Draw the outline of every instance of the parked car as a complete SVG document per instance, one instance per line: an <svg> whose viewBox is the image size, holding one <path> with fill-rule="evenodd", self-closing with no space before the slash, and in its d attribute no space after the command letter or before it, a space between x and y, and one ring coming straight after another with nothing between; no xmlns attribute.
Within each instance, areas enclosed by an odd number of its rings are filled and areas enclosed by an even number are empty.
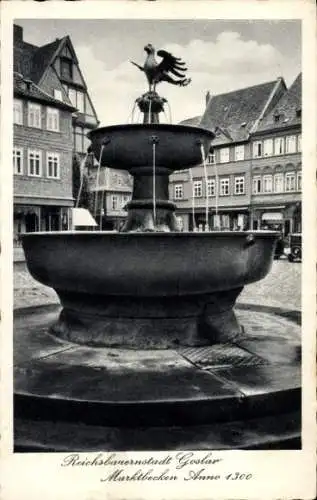
<svg viewBox="0 0 317 500"><path fill-rule="evenodd" d="M289 235L290 247L290 251L288 255L288 258L289 262L293 262L296 260L301 260L302 258L302 237L301 233L292 233Z"/></svg>
<svg viewBox="0 0 317 500"><path fill-rule="evenodd" d="M281 234L278 239L276 244L274 256L274 259L279 259L284 253L285 244L283 238L282 234Z"/></svg>

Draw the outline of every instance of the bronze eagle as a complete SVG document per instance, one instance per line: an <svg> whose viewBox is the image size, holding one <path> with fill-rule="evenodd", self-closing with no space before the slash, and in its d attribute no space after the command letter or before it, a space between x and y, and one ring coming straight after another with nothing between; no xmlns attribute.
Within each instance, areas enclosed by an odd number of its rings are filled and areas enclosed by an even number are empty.
<svg viewBox="0 0 317 500"><path fill-rule="evenodd" d="M149 85L149 91L155 91L157 84L163 81L170 83L174 85L185 86L191 82L191 79L184 76L187 69L184 62L179 58L174 57L172 54L164 50L157 51L157 55L163 59L158 63L155 57L155 49L152 44L149 44L144 47L147 56L143 67L132 61L130 62L133 64L146 74ZM177 79L173 78L170 74L171 74L179 78Z"/></svg>

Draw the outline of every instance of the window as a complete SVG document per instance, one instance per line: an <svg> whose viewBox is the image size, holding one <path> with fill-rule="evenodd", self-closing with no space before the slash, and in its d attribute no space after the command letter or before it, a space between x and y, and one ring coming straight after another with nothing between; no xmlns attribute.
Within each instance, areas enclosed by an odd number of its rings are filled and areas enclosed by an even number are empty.
<svg viewBox="0 0 317 500"><path fill-rule="evenodd" d="M235 161L244 160L244 145L240 145L235 147Z"/></svg>
<svg viewBox="0 0 317 500"><path fill-rule="evenodd" d="M273 139L267 139L263 141L263 155L266 156L272 156L273 152Z"/></svg>
<svg viewBox="0 0 317 500"><path fill-rule="evenodd" d="M296 136L287 136L286 139L286 153L295 153L296 151Z"/></svg>
<svg viewBox="0 0 317 500"><path fill-rule="evenodd" d="M14 174L19 175L23 174L23 150L22 148L14 147L13 150L13 170Z"/></svg>
<svg viewBox="0 0 317 500"><path fill-rule="evenodd" d="M296 189L296 177L294 172L290 172L292 173L287 173L285 176L285 191L295 191Z"/></svg>
<svg viewBox="0 0 317 500"><path fill-rule="evenodd" d="M243 176L237 176L236 178L235 176L234 194L237 195L244 194L245 192L245 177Z"/></svg>
<svg viewBox="0 0 317 500"><path fill-rule="evenodd" d="M23 125L23 103L21 100L15 99L14 100L14 113L13 111L14 116L14 120L13 120L15 124Z"/></svg>
<svg viewBox="0 0 317 500"><path fill-rule="evenodd" d="M229 148L221 148L220 151L220 163L225 163L229 162Z"/></svg>
<svg viewBox="0 0 317 500"><path fill-rule="evenodd" d="M279 173L274 175L274 192L276 193L280 193L284 191L284 175L281 173Z"/></svg>
<svg viewBox="0 0 317 500"><path fill-rule="evenodd" d="M216 192L216 184L215 179L208 179L207 182L207 195L208 197L213 196L215 196Z"/></svg>
<svg viewBox="0 0 317 500"><path fill-rule="evenodd" d="M261 193L262 189L262 185L261 178L260 176L254 176L252 182L252 186L253 194L256 194Z"/></svg>
<svg viewBox="0 0 317 500"><path fill-rule="evenodd" d="M72 80L73 76L73 72L72 61L70 60L65 59L61 59L61 78L63 79Z"/></svg>
<svg viewBox="0 0 317 500"><path fill-rule="evenodd" d="M297 190L300 191L302 190L302 174L303 173L299 172L297 174Z"/></svg>
<svg viewBox="0 0 317 500"><path fill-rule="evenodd" d="M76 106L79 111L83 113L85 112L84 105L84 94L82 92L78 91L77 92L77 102Z"/></svg>
<svg viewBox="0 0 317 500"><path fill-rule="evenodd" d="M301 135L298 135L297 140L297 151L300 152L301 152Z"/></svg>
<svg viewBox="0 0 317 500"><path fill-rule="evenodd" d="M78 109L79 112L85 113L85 107L84 102L85 104L85 98L84 93L73 88L66 86L65 85L65 90L67 91L69 98L73 106Z"/></svg>
<svg viewBox="0 0 317 500"><path fill-rule="evenodd" d="M88 133L90 129L76 126L74 129L74 139L73 137L75 151L81 153L85 153L90 145L91 144L89 138L88 140L87 133Z"/></svg>
<svg viewBox="0 0 317 500"><path fill-rule="evenodd" d="M60 178L60 169L59 167L60 163L59 158L59 154L55 153L47 153L47 177L49 178L53 178L57 179Z"/></svg>
<svg viewBox="0 0 317 500"><path fill-rule="evenodd" d="M255 141L253 144L253 157L255 158L262 157L262 142L260 141Z"/></svg>
<svg viewBox="0 0 317 500"><path fill-rule="evenodd" d="M62 91L58 89L54 89L54 97L55 99L63 101L62 100Z"/></svg>
<svg viewBox="0 0 317 500"><path fill-rule="evenodd" d="M28 175L33 176L41 176L41 172L42 168L41 162L42 158L41 151L33 150L29 150L28 153Z"/></svg>
<svg viewBox="0 0 317 500"><path fill-rule="evenodd" d="M41 128L41 106L36 104L30 103L28 105L28 126L30 127Z"/></svg>
<svg viewBox="0 0 317 500"><path fill-rule="evenodd" d="M222 178L220 181L220 196L226 196L230 194L229 190L230 186L230 179L228 178Z"/></svg>
<svg viewBox="0 0 317 500"><path fill-rule="evenodd" d="M207 163L210 164L214 164L215 162L215 155L214 153L210 153L209 155L208 153L207 159Z"/></svg>
<svg viewBox="0 0 317 500"><path fill-rule="evenodd" d="M202 181L194 181L193 185L194 191L194 196L195 198L202 197Z"/></svg>
<svg viewBox="0 0 317 500"><path fill-rule="evenodd" d="M51 131L55 131L58 132L59 130L59 110L57 109L52 108L48 107L47 110L47 130Z"/></svg>
<svg viewBox="0 0 317 500"><path fill-rule="evenodd" d="M263 178L263 192L266 193L271 193L272 191L272 175L264 175Z"/></svg>
<svg viewBox="0 0 317 500"><path fill-rule="evenodd" d="M174 199L178 199L177 200L183 199L183 185L181 184L175 184L174 187Z"/></svg>
<svg viewBox="0 0 317 500"><path fill-rule="evenodd" d="M278 137L280 138L275 138L274 143L274 154L276 155L283 154L284 152L284 138Z"/></svg>
<svg viewBox="0 0 317 500"><path fill-rule="evenodd" d="M118 196L116 195L112 195L111 198L111 209L113 210L117 210L118 208Z"/></svg>

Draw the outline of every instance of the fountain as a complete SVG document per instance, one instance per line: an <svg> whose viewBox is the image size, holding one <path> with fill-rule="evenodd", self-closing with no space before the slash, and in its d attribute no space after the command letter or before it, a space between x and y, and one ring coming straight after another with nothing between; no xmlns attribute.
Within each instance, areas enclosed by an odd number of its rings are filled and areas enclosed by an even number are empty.
<svg viewBox="0 0 317 500"><path fill-rule="evenodd" d="M152 75L149 90L135 102L144 116L143 124L129 124L103 127L90 132L91 148L100 166L128 170L134 179L133 196L127 207L128 217L121 232L58 232L25 234L22 239L28 268L33 277L56 291L62 306L58 319L49 322L44 316L39 344L59 346L56 359L48 355L36 361L30 376L17 368L15 410L17 418L32 420L35 414L45 421L51 419L119 427L125 438L115 444L106 440L105 449L134 449L126 434L126 427L182 426L181 442L191 426L245 419L271 415L274 401L274 414L293 412L299 397L293 370L287 382L277 383L276 379L282 372L250 348L248 334L240 324L233 309L236 300L245 285L261 279L269 272L278 234L266 231L215 231L200 233L179 231L174 204L168 198L168 176L178 169L192 168L203 162L215 134L203 128L160 123L159 116L164 110L165 99L156 94L155 86L160 80ZM244 394L243 384L228 380L222 370L235 369L236 363L251 367L256 386L258 380L260 389ZM298 330L288 319L279 318L279 327L292 333L283 337L294 343ZM150 436L140 440L138 446L151 449L168 446L155 438L151 429ZM260 311L260 322L273 321L269 314ZM285 439L288 443L298 441L297 430ZM16 331L25 331L27 322L25 318ZM32 320L28 335L33 335ZM253 347L257 344L253 331ZM292 362L296 357L296 351L292 352ZM46 443L48 450L55 446Z"/></svg>

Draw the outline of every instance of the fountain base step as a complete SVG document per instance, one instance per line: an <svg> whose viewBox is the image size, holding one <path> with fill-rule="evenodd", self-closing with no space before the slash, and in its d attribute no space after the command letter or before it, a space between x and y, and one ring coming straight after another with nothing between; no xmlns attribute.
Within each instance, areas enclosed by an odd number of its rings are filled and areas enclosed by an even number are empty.
<svg viewBox="0 0 317 500"><path fill-rule="evenodd" d="M14 402L16 451L34 451L89 450L104 449L108 450L205 448L216 449L229 447L248 448L300 447L300 327L284 312L278 314L259 307L237 309L237 315L246 330L231 342L200 347L184 347L162 350L136 350L117 348L98 348L76 345L48 334L48 327L58 311L57 307L24 310L17 314L15 322L15 395ZM99 436L98 445L94 445L100 425L104 431Z"/></svg>

